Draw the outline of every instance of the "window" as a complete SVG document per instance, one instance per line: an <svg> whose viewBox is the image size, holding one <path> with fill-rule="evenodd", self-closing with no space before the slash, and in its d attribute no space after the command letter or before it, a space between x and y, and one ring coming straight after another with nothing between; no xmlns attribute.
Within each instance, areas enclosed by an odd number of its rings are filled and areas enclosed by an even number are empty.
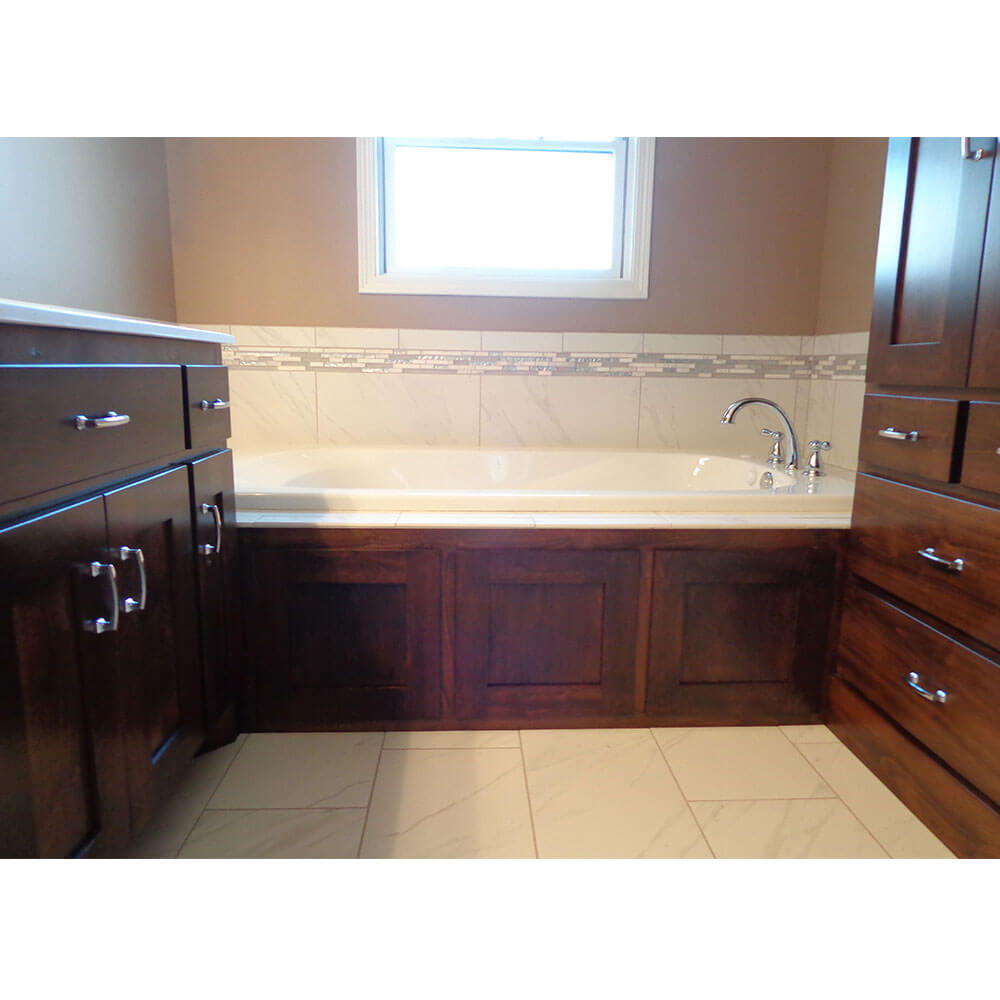
<svg viewBox="0 0 1000 1000"><path fill-rule="evenodd" d="M596 139L441 139L395 138L358 139L359 289L363 293L628 298L647 297L654 139L620 138Z"/></svg>

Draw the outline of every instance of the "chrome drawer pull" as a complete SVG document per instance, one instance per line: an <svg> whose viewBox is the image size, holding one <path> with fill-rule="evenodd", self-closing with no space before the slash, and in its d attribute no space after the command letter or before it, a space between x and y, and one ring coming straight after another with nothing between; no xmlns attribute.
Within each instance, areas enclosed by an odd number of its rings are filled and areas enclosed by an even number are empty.
<svg viewBox="0 0 1000 1000"><path fill-rule="evenodd" d="M119 414L115 411L109 410L104 416L91 418L83 415L75 415L74 422L76 429L81 431L91 427L98 429L120 427L130 423L130 416L126 414Z"/></svg>
<svg viewBox="0 0 1000 1000"><path fill-rule="evenodd" d="M905 432L896 430L894 427L888 427L877 431L878 436L892 440L907 441L915 441L919 439L919 432L915 430Z"/></svg>
<svg viewBox="0 0 1000 1000"><path fill-rule="evenodd" d="M103 577L107 580L110 596L111 619L100 617L82 622L83 631L99 634L118 630L119 620L119 597L117 585L117 575L114 564L95 562L83 567L83 573L93 578Z"/></svg>
<svg viewBox="0 0 1000 1000"><path fill-rule="evenodd" d="M139 548L133 548L126 546L121 546L117 551L118 556L123 562L131 558L135 560L138 568L140 587L140 591L138 599L131 597L124 597L121 602L122 611L127 614L132 612L145 610L147 601L147 577L143 550Z"/></svg>
<svg viewBox="0 0 1000 1000"><path fill-rule="evenodd" d="M203 514L211 513L215 524L216 538L214 546L210 544L202 544L198 546L199 552L203 555L221 554L222 542L222 522L221 513L217 505L213 504L202 503L199 510Z"/></svg>
<svg viewBox="0 0 1000 1000"><path fill-rule="evenodd" d="M202 399L200 402L200 407L203 411L228 409L231 403L227 400L222 400L221 398L217 398L213 401Z"/></svg>
<svg viewBox="0 0 1000 1000"><path fill-rule="evenodd" d="M944 704L947 700L947 693L943 690L939 689L933 693L920 685L920 674L911 671L905 679L907 684L918 694L926 700L937 703Z"/></svg>
<svg viewBox="0 0 1000 1000"><path fill-rule="evenodd" d="M947 572L956 573L960 573L964 570L965 562L963 558L947 559L937 555L934 547L927 547L917 551L919 555L934 565Z"/></svg>
<svg viewBox="0 0 1000 1000"><path fill-rule="evenodd" d="M970 159L976 161L980 161L985 154L985 149L979 148L973 152L971 148L971 137L961 137L961 154L963 159Z"/></svg>

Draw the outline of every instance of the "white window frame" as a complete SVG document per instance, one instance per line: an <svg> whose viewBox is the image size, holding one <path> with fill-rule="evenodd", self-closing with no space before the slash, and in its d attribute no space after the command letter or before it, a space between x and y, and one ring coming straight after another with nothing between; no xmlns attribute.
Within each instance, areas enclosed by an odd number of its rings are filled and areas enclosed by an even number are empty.
<svg viewBox="0 0 1000 1000"><path fill-rule="evenodd" d="M440 269L429 271L387 271L385 227L392 224L383 205L383 184L386 170L391 174L394 149L408 140L369 138L357 138L357 189L359 293L366 294L400 294L621 299L647 299L648 287L655 138L630 137L620 140L616 160L616 199L620 208L616 220L615 267L608 271L492 273L467 269ZM470 139L466 140L420 140L421 144L476 146L483 148L539 148L531 141ZM558 149L573 150L604 148L612 144L571 141L559 144Z"/></svg>

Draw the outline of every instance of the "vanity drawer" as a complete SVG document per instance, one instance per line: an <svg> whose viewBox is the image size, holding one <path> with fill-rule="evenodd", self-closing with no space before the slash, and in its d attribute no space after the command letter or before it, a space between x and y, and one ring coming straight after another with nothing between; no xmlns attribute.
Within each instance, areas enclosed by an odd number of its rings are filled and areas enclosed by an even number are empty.
<svg viewBox="0 0 1000 1000"><path fill-rule="evenodd" d="M231 433L231 421L229 407L229 392L228 369L220 365L188 365L184 367L186 384L188 447L200 451L215 447L224 448Z"/></svg>
<svg viewBox="0 0 1000 1000"><path fill-rule="evenodd" d="M955 438L960 403L956 400L870 394L865 396L861 435L860 455L865 464L946 482L953 478Z"/></svg>
<svg viewBox="0 0 1000 1000"><path fill-rule="evenodd" d="M857 478L848 563L852 571L888 591L954 625L958 630L1000 649L1000 510L943 496L860 473Z"/></svg>
<svg viewBox="0 0 1000 1000"><path fill-rule="evenodd" d="M855 586L846 592L841 629L838 673L885 710L896 722L994 800L1000 801L1000 665L954 640L888 602Z"/></svg>
<svg viewBox="0 0 1000 1000"><path fill-rule="evenodd" d="M185 444L181 366L116 365L112 366L7 366L0 368L0 416L7 441L2 502L25 497L183 451ZM88 418L82 429L77 428L77 417Z"/></svg>
<svg viewBox="0 0 1000 1000"><path fill-rule="evenodd" d="M970 406L961 480L962 484L971 488L1000 493L1000 403L972 402Z"/></svg>

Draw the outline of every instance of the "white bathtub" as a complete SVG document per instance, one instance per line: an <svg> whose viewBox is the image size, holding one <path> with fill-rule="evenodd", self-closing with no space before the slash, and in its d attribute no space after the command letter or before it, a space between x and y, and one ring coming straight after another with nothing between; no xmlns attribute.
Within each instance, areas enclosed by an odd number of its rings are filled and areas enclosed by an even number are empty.
<svg viewBox="0 0 1000 1000"><path fill-rule="evenodd" d="M811 485L800 473L796 477L773 469L773 487L760 487L767 466L751 459L669 451L523 450L412 448L327 448L278 451L253 455L235 455L237 505L241 515L272 512L584 512L588 513L639 512L650 514L753 513L832 515L849 518L853 491L853 475L834 469Z"/></svg>

